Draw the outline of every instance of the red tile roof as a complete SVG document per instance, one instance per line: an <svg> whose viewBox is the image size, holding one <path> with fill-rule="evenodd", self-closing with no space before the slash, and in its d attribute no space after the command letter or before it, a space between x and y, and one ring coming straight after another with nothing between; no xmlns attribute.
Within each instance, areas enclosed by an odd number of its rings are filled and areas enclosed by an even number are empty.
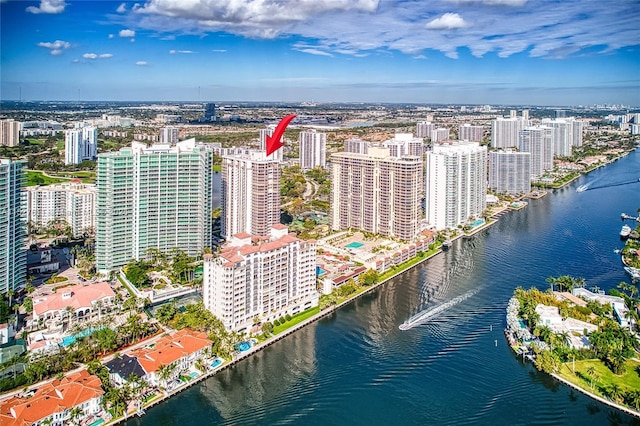
<svg viewBox="0 0 640 426"><path fill-rule="evenodd" d="M55 293L50 295L44 296L42 301L33 304L33 309L35 314L39 316L47 312L60 310L70 306L76 309L87 308L91 308L93 302L106 298L115 298L115 294L108 283L102 282L88 285L83 284L71 286L60 289ZM63 294L67 294L71 293L71 298L63 298Z"/></svg>
<svg viewBox="0 0 640 426"><path fill-rule="evenodd" d="M61 380L55 380L36 389L34 395L29 398L16 396L0 401L0 423L4 426L17 426L30 425L54 414L69 410L92 399L101 397L104 392L101 387L100 379L94 375L90 375L85 369L71 374Z"/></svg>
<svg viewBox="0 0 640 426"><path fill-rule="evenodd" d="M195 352L211 346L213 342L207 338L206 333L202 332L193 331L189 329L183 329L171 335L164 336L157 341L153 349L145 347L137 349L131 352L130 355L136 357L143 368L148 374L157 371L161 365L168 365Z"/></svg>

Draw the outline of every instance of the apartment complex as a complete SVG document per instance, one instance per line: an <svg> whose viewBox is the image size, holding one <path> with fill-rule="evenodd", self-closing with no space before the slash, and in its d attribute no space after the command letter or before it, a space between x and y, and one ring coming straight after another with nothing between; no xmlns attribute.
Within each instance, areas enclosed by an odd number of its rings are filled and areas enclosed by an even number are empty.
<svg viewBox="0 0 640 426"><path fill-rule="evenodd" d="M372 233L394 237L407 241L413 241L419 232L419 221L421 217L420 203L422 191L422 158L415 156L407 156L399 158L390 156L388 148L369 147L368 154L343 152L332 155L331 203L330 212L332 230L357 229Z"/></svg>
<svg viewBox="0 0 640 426"><path fill-rule="evenodd" d="M491 148L510 148L518 146L519 138L519 134L525 127L529 126L528 114L523 113L523 117L515 117L515 111L512 111L511 118L498 118L492 121L491 140Z"/></svg>
<svg viewBox="0 0 640 426"><path fill-rule="evenodd" d="M409 133L395 133L394 139L388 140L383 143L383 147L389 148L390 154L393 157L415 156L422 157L424 149L424 144L422 138L414 138L413 134Z"/></svg>
<svg viewBox="0 0 640 426"><path fill-rule="evenodd" d="M450 133L448 128L437 128L432 130L430 136L432 144L433 143L435 143L448 140L450 136Z"/></svg>
<svg viewBox="0 0 640 426"><path fill-rule="evenodd" d="M543 119L541 123L542 125L553 129L553 152L554 156L567 157L571 157L573 146L582 146L582 138L583 122L571 118L564 119Z"/></svg>
<svg viewBox="0 0 640 426"><path fill-rule="evenodd" d="M172 146L167 144L157 144L147 148L144 144L133 142L131 148L123 148L119 151L102 154L98 157L96 192L96 259L98 271L112 271L124 265L133 258L141 259L149 248L156 248L166 252L178 247L192 257L201 253L205 247L210 247L212 235L212 151L205 145L198 145L193 138Z"/></svg>
<svg viewBox="0 0 640 426"><path fill-rule="evenodd" d="M554 142L553 137L554 135L552 127L540 126L528 127L521 131L519 135L519 150L522 152L529 152L531 155L531 179L536 180L541 178L545 171L553 169L553 150Z"/></svg>
<svg viewBox="0 0 640 426"><path fill-rule="evenodd" d="M467 123L459 125L459 130L458 139L460 140L467 141L482 142L483 139L484 129L482 126L475 126Z"/></svg>
<svg viewBox="0 0 640 426"><path fill-rule="evenodd" d="M531 155L529 152L507 151L493 151L489 153L489 189L497 193L515 195L531 193Z"/></svg>
<svg viewBox="0 0 640 426"><path fill-rule="evenodd" d="M71 182L52 185L28 187L25 190L26 194L27 216L29 222L38 227L45 227L52 221L64 220L71 228L74 235L78 236L95 227L95 185L84 184L77 179Z"/></svg>
<svg viewBox="0 0 640 426"><path fill-rule="evenodd" d="M426 203L426 220L438 229L452 228L465 223L471 218L480 218L486 206L487 172L487 150L485 146L480 146L478 142L457 141L434 145L432 151L427 152L427 161L425 193Z"/></svg>
<svg viewBox="0 0 640 426"><path fill-rule="evenodd" d="M275 130L276 125L269 125L264 129L259 130L259 150L266 153L266 148L267 136L272 136ZM279 148L266 158L270 160L275 160L279 162L282 162L284 158L284 148Z"/></svg>
<svg viewBox="0 0 640 426"><path fill-rule="evenodd" d="M178 142L179 131L178 127L168 126L160 129L159 142L162 143L174 144Z"/></svg>
<svg viewBox="0 0 640 426"><path fill-rule="evenodd" d="M0 146L7 146L11 147L19 145L19 140L21 127L21 123L13 120L14 119L4 119L0 121Z"/></svg>
<svg viewBox="0 0 640 426"><path fill-rule="evenodd" d="M344 152L356 153L361 154L367 154L370 144L370 142L359 139L347 139L344 143Z"/></svg>
<svg viewBox="0 0 640 426"><path fill-rule="evenodd" d="M218 256L206 254L204 261L203 296L204 306L222 321L227 330L247 331L254 322L254 317L258 316L261 321L272 321L287 314L294 315L318 304L319 295L316 289L316 243L312 240L306 241L296 238L295 234L289 234L286 226L277 224L272 227L268 236L255 236L245 233L237 234L230 238Z"/></svg>
<svg viewBox="0 0 640 426"><path fill-rule="evenodd" d="M0 293L5 293L10 290L15 290L25 285L26 281L26 212L24 204L24 199L21 193L21 189L23 185L23 163L0 158Z"/></svg>
<svg viewBox="0 0 640 426"><path fill-rule="evenodd" d="M84 160L94 160L97 155L97 148L98 132L97 127L89 125L85 123L76 123L75 128L65 131L65 164L67 165L80 163Z"/></svg>
<svg viewBox="0 0 640 426"><path fill-rule="evenodd" d="M421 121L416 124L416 136L419 138L431 137L431 132L434 128L434 124L429 121Z"/></svg>
<svg viewBox="0 0 640 426"><path fill-rule="evenodd" d="M304 170L308 170L317 167L326 167L326 133L318 132L314 130L309 130L300 132L299 139L299 155L300 167Z"/></svg>
<svg viewBox="0 0 640 426"><path fill-rule="evenodd" d="M231 155L222 155L222 235L227 239L238 233L249 233L255 235L268 235L272 225L280 223L280 178L281 174L279 161L272 156L266 157L264 151L244 150Z"/></svg>

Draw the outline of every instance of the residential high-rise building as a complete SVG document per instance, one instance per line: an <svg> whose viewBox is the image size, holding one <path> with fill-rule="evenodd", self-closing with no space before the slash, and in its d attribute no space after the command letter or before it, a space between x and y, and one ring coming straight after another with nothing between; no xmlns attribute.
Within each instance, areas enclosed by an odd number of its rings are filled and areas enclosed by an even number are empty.
<svg viewBox="0 0 640 426"><path fill-rule="evenodd" d="M486 206L487 172L487 151L486 146L480 146L478 142L454 141L448 143L434 144L432 151L427 152L427 160L425 193L426 205L426 218L429 224L433 225L438 229L452 228L465 223L471 218L480 218Z"/></svg>
<svg viewBox="0 0 640 426"><path fill-rule="evenodd" d="M422 190L422 158L417 156L391 157L387 148L370 147L367 154L360 154L344 152L332 154L331 204L330 211L332 230L359 229L367 232L395 237L407 241L414 240L418 234L421 215L420 201Z"/></svg>
<svg viewBox="0 0 640 426"><path fill-rule="evenodd" d="M484 130L482 126L474 126L470 124L466 123L459 126L459 132L458 139L462 140L478 142L482 142L483 138Z"/></svg>
<svg viewBox="0 0 640 426"><path fill-rule="evenodd" d="M98 132L97 127L88 125L85 123L76 123L76 128L65 131L65 165L78 164L85 160L92 160L96 159L97 153L97 146Z"/></svg>
<svg viewBox="0 0 640 426"><path fill-rule="evenodd" d="M74 235L79 236L90 229L95 227L95 185L85 184L78 180L73 182L42 186L26 187L26 200L28 221L38 227L46 227L51 221L64 220L71 228Z"/></svg>
<svg viewBox="0 0 640 426"><path fill-rule="evenodd" d="M272 225L280 223L280 178L281 174L279 161L271 157L267 158L264 151L255 151L251 150L235 154L222 156L222 235L227 239L238 233L249 233L255 235L269 235Z"/></svg>
<svg viewBox="0 0 640 426"><path fill-rule="evenodd" d="M266 129L261 129L259 133L259 150L266 153L266 144L267 136L272 136L275 130L276 125L268 125ZM284 158L284 147L277 149L277 150L267 157L267 159L272 160L277 160L278 162L282 162Z"/></svg>
<svg viewBox="0 0 640 426"><path fill-rule="evenodd" d="M512 195L527 194L531 191L531 155L529 152L507 151L493 151L489 153L489 180L488 187L497 193L508 194Z"/></svg>
<svg viewBox="0 0 640 426"><path fill-rule="evenodd" d="M431 137L431 132L434 128L434 125L429 121L421 121L417 123L416 128L416 136L419 138Z"/></svg>
<svg viewBox="0 0 640 426"><path fill-rule="evenodd" d="M208 146L196 144L195 139L189 139L172 146L163 144L149 146L133 141L131 148L123 148L119 151L101 154L98 158L96 192L96 260L98 270L102 272L112 271L128 263L132 258L143 259L148 249L156 248L166 253L177 247L193 257L201 253L205 247L210 247L212 240L212 153Z"/></svg>
<svg viewBox="0 0 640 426"><path fill-rule="evenodd" d="M179 129L176 127L169 126L161 128L160 133L159 142L162 143L174 144L178 142Z"/></svg>
<svg viewBox="0 0 640 426"><path fill-rule="evenodd" d="M7 146L11 147L19 145L19 140L21 127L21 123L13 120L14 119L4 119L0 121L0 146Z"/></svg>
<svg viewBox="0 0 640 426"><path fill-rule="evenodd" d="M296 238L295 234L289 234L286 225L275 224L271 229L267 239L257 238L249 234L238 234L230 239L218 256L208 254L204 256L203 297L204 306L220 319L227 330L248 331L254 322L254 317L258 316L262 322L272 321L287 314L293 315L318 305L319 295L316 289L316 245L314 240L305 241Z"/></svg>
<svg viewBox="0 0 640 426"><path fill-rule="evenodd" d="M344 152L349 152L353 153L366 154L368 153L369 146L371 145L370 142L359 139L347 139L344 143Z"/></svg>
<svg viewBox="0 0 640 426"><path fill-rule="evenodd" d="M581 144L582 122L576 121L572 118L564 119L543 119L541 123L542 125L553 129L553 155L561 157L570 157L572 153L572 149L575 143ZM579 135L574 135L574 130L577 130L573 123L578 123L578 131Z"/></svg>
<svg viewBox="0 0 640 426"><path fill-rule="evenodd" d="M448 140L450 136L450 133L448 128L436 128L438 129L433 129L431 132L431 143L435 143Z"/></svg>
<svg viewBox="0 0 640 426"><path fill-rule="evenodd" d="M309 130L300 132L299 139L299 155L300 167L304 170L308 170L317 167L326 167L326 133L317 132L314 130Z"/></svg>
<svg viewBox="0 0 640 426"><path fill-rule="evenodd" d="M419 138L414 138L413 134L409 133L396 133L394 139L383 142L383 147L389 148L391 157L415 156L422 157L424 150L424 146L423 139Z"/></svg>
<svg viewBox="0 0 640 426"><path fill-rule="evenodd" d="M510 148L518 146L519 138L519 132L529 125L529 121L518 117L513 116L507 119L503 118L498 118L492 121L491 142L492 148Z"/></svg>
<svg viewBox="0 0 640 426"><path fill-rule="evenodd" d="M23 163L19 161L13 161L9 159L0 159L0 293L5 293L10 290L15 290L26 285L26 211L21 190L23 185Z"/></svg>
<svg viewBox="0 0 640 426"><path fill-rule="evenodd" d="M544 126L538 126L534 127L528 127L520 132L519 150L522 152L527 152L531 153L531 180L537 180L541 178L545 171L553 169L553 128Z"/></svg>

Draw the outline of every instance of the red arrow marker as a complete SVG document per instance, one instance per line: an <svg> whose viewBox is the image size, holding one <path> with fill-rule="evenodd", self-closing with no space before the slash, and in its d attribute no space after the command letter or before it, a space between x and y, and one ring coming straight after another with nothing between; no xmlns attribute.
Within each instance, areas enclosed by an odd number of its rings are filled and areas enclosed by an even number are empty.
<svg viewBox="0 0 640 426"><path fill-rule="evenodd" d="M281 138L287 126L296 116L296 114L292 114L284 117L278 124L272 136L267 135L266 140L266 155L269 156L278 149L285 145L281 142Z"/></svg>

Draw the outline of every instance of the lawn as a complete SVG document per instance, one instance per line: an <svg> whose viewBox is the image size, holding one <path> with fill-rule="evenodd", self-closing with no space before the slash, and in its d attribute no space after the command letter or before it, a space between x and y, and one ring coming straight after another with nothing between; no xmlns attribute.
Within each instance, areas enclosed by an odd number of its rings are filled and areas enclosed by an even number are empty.
<svg viewBox="0 0 640 426"><path fill-rule="evenodd" d="M59 183L64 182L68 182L69 179L60 178L56 178L45 176L42 172L30 170L26 172L27 181L26 186L47 185Z"/></svg>
<svg viewBox="0 0 640 426"><path fill-rule="evenodd" d="M320 311L319 307L316 306L300 313L292 317L292 319L283 324L274 327L273 332L274 335L282 332L307 319L319 313Z"/></svg>
<svg viewBox="0 0 640 426"><path fill-rule="evenodd" d="M585 360L575 361L575 374L572 373L572 361L563 364L558 374L565 379L593 393L606 398L604 391L614 383L618 384L623 392L640 389L640 363L633 360L628 360L626 364L626 373L620 377L616 375L599 360ZM598 377L593 382L593 388L591 388L591 381L586 369L592 366L596 370Z"/></svg>

